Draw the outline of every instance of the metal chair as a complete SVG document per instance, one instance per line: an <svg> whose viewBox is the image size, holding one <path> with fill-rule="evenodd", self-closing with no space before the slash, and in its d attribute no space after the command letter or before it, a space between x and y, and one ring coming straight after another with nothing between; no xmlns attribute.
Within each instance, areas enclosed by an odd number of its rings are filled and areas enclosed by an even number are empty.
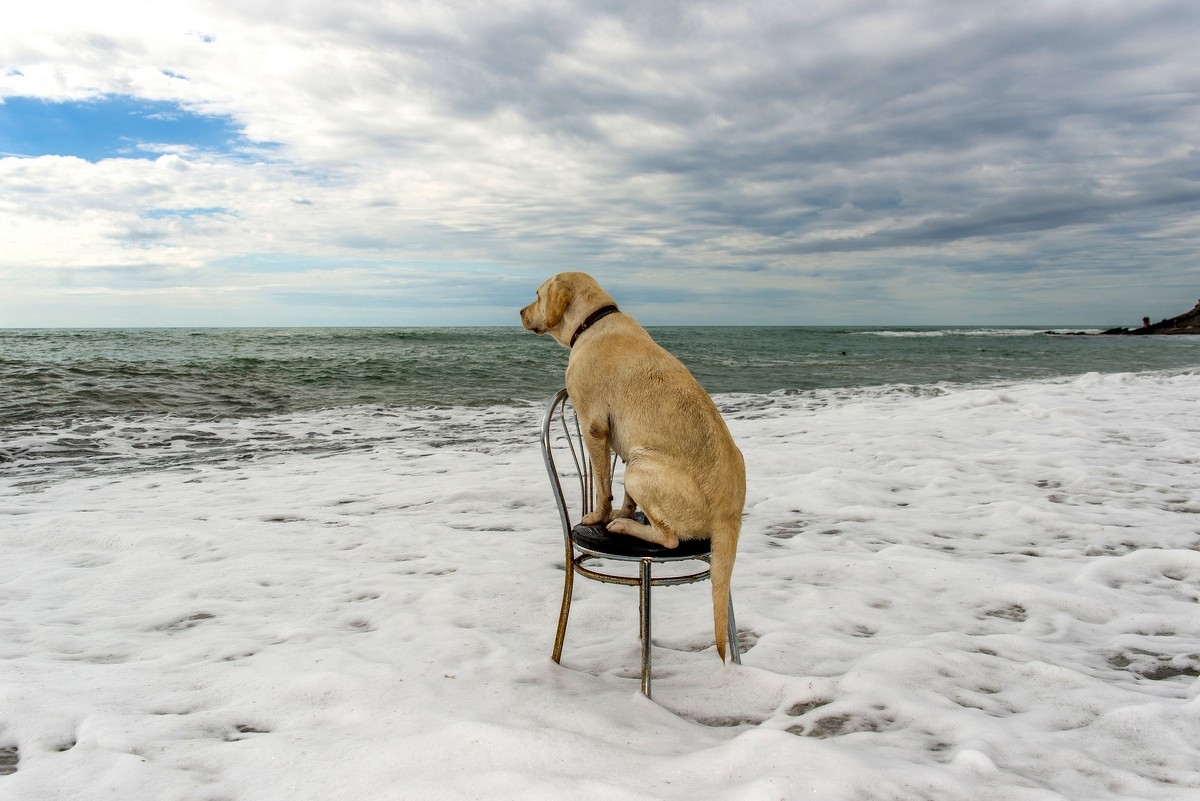
<svg viewBox="0 0 1200 801"><path fill-rule="evenodd" d="M553 494L560 514L565 546L565 583L553 655L554 662L560 662L570 612L575 574L604 583L638 586L640 594L641 690L649 698L651 693L651 587L694 583L710 578L711 543L709 539L683 541L673 550L631 536L609 533L603 525L586 526L576 522L594 508L593 474L578 421L571 406L566 388L562 389L548 403L543 417L541 447ZM681 574L652 576L652 567L656 564L689 562L704 562L704 568ZM741 662L731 593L728 608L728 645L733 663ZM637 575L598 569L601 562L637 563ZM615 455L610 470L618 471L618 461Z"/></svg>

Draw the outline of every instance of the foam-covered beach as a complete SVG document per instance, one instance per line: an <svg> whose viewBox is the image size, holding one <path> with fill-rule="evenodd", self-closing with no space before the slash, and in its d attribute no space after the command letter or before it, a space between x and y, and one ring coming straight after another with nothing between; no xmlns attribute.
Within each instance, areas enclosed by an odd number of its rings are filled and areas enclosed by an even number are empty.
<svg viewBox="0 0 1200 801"><path fill-rule="evenodd" d="M1200 374L1184 370L906 391L886 388L718 397L750 468L747 514L734 585L745 664L723 667L713 652L704 584L655 592L655 700L638 693L637 603L631 589L581 583L561 667L549 659L561 583L561 540L535 440L539 407L522 405L417 411L371 407L205 424L214 439L348 437L343 449L265 449L252 459L147 462L142 468L44 479L7 476L0 493L0 796L15 799L234 799L561 798L600 799L1190 799L1200 797L1200 505L1198 494ZM186 451L196 439L173 438L166 420L135 435L143 450Z"/></svg>

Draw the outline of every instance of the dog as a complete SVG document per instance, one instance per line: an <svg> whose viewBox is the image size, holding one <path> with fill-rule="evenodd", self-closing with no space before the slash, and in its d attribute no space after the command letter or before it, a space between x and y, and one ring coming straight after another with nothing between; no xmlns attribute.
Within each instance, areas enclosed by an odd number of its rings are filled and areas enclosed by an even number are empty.
<svg viewBox="0 0 1200 801"><path fill-rule="evenodd" d="M614 300L590 274L566 271L548 279L537 289L537 299L520 311L522 326L538 335L547 334L571 351L564 379L580 425L594 474L595 509L581 520L586 525L606 524L608 531L633 536L673 549L682 540L711 538L711 580L716 653L725 661L729 586L737 548L746 491L744 459L711 398L682 363L654 341L646 330L631 316L619 310ZM618 454L625 464L623 506L614 510L610 452ZM649 523L633 519L639 506Z"/></svg>

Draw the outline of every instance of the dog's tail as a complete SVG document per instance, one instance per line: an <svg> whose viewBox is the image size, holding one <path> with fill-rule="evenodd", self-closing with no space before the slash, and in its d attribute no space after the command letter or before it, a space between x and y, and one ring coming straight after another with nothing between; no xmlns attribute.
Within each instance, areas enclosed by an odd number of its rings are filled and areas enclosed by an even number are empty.
<svg viewBox="0 0 1200 801"><path fill-rule="evenodd" d="M712 533L712 547L710 580L712 595L714 631L717 652L722 661L726 659L730 593L730 583L741 526L740 515L719 525Z"/></svg>

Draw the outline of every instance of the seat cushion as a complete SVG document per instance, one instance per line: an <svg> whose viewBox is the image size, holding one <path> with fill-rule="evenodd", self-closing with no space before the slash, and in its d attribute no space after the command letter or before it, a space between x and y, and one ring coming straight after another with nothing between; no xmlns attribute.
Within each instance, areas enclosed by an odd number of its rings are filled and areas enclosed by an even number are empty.
<svg viewBox="0 0 1200 801"><path fill-rule="evenodd" d="M682 540L676 548L667 548L629 535L609 533L603 525L588 525L578 524L572 528L572 537L577 545L587 551L599 554L606 554L621 558L631 558L660 557L673 558L707 556L711 550L711 540L707 539Z"/></svg>

